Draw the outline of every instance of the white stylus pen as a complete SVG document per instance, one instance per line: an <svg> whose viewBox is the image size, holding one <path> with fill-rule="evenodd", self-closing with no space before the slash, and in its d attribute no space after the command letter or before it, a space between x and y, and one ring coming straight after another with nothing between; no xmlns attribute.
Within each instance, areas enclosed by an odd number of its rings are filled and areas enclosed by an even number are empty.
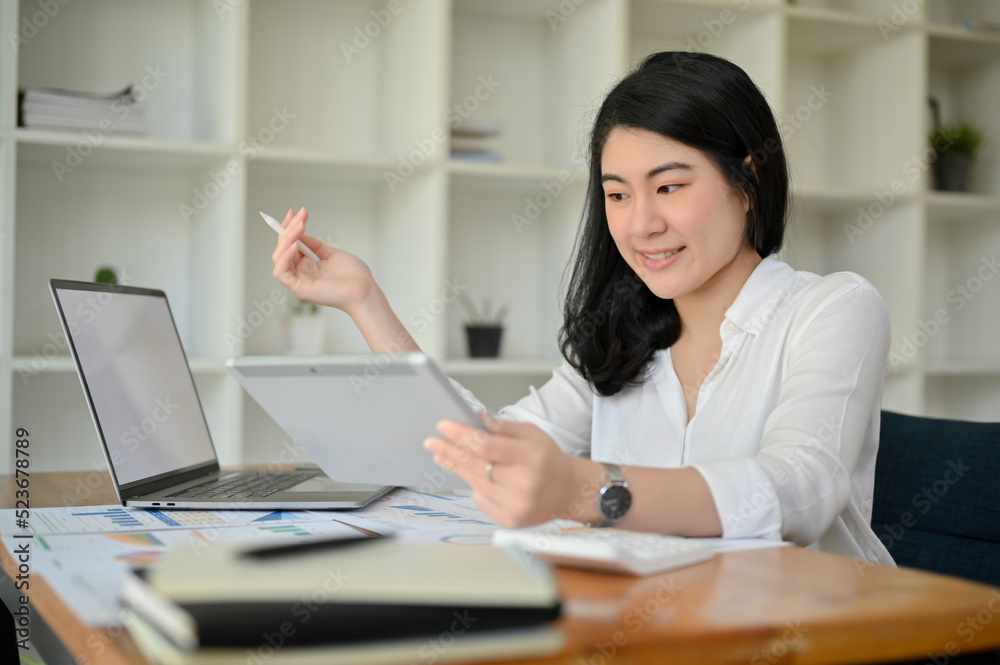
<svg viewBox="0 0 1000 665"><path fill-rule="evenodd" d="M267 224L280 235L284 234L285 229L276 219L261 211L260 214ZM296 242L298 247L302 254L318 262L320 261L320 258L306 245L300 240Z"/></svg>

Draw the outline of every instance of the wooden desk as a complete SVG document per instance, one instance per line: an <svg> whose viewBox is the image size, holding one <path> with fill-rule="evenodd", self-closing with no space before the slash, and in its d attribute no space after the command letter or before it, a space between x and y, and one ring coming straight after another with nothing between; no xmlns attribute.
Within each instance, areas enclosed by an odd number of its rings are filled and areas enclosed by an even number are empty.
<svg viewBox="0 0 1000 665"><path fill-rule="evenodd" d="M603 665L615 657L634 664L693 663L736 663L756 665L783 663L866 663L918 658L943 663L956 653L1000 648L1000 589L913 570L882 568L839 556L791 547L716 555L712 561L657 576L636 578L559 569L558 577L565 602L565 615L557 624L567 635L568 649L557 658L520 662L574 665ZM66 607L42 578L32 573L30 595L32 639L51 665L67 661L70 653L82 664L143 663L127 634L86 628ZM97 472L32 474L30 490L33 508L57 505L93 505L117 503L108 476ZM13 590L10 580L17 567L6 547L0 555L6 575L2 576L3 597L10 607ZM0 508L15 505L11 477L0 478Z"/></svg>

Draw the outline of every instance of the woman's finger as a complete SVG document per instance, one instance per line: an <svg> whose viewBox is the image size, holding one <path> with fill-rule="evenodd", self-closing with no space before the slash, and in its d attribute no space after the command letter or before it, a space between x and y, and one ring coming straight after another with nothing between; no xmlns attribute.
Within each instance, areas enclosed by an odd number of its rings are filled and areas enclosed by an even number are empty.
<svg viewBox="0 0 1000 665"><path fill-rule="evenodd" d="M289 246L295 242L294 222L290 224L287 218L284 223L285 231L278 236L275 249L272 255L272 259L275 263L286 253Z"/></svg>
<svg viewBox="0 0 1000 665"><path fill-rule="evenodd" d="M446 420L438 422L438 428L444 438L450 439L457 445L466 447L475 454L494 463L517 464L524 462L527 448L534 449L539 431L536 426L528 423L521 423L492 419L490 432L458 422Z"/></svg>
<svg viewBox="0 0 1000 665"><path fill-rule="evenodd" d="M481 458L457 452L454 446L449 446L437 438L435 441L445 444L431 446L441 452L435 453L435 461L444 469L459 476L472 488L474 501L488 514L494 516L503 504L501 498L505 491L501 478L512 467L506 467L507 471L503 471L503 466L489 462Z"/></svg>
<svg viewBox="0 0 1000 665"><path fill-rule="evenodd" d="M304 224L308 217L307 211L303 207L299 213L294 213L290 209L282 223L285 232L279 235L275 250L272 256L272 260L276 261L277 257L286 251L286 247L298 239L295 234L295 229L296 225L301 225L304 229Z"/></svg>
<svg viewBox="0 0 1000 665"><path fill-rule="evenodd" d="M283 221L282 225L287 228L296 218L301 218L303 222L308 220L308 210L304 207L303 207L297 212L290 208Z"/></svg>
<svg viewBox="0 0 1000 665"><path fill-rule="evenodd" d="M431 437L425 441L425 446L435 454L435 461L445 469L460 476L464 480L475 490L495 495L498 488L510 489L521 484L520 475L524 473L523 460L518 458L517 451L520 447L519 442L500 439L491 441L484 447L483 452L476 452L467 446L445 438Z"/></svg>
<svg viewBox="0 0 1000 665"><path fill-rule="evenodd" d="M435 462L447 470L455 473L459 473L476 465L485 465L485 460L472 453L470 449L447 439L436 437L425 439L424 446L435 454Z"/></svg>
<svg viewBox="0 0 1000 665"><path fill-rule="evenodd" d="M311 236L305 235L304 232L299 239L318 255L321 261L327 258L333 253L326 246L323 241Z"/></svg>
<svg viewBox="0 0 1000 665"><path fill-rule="evenodd" d="M285 248L285 251L274 260L275 267L272 273L275 278L282 284L291 289L296 281L296 268L300 255L296 246L293 245Z"/></svg>
<svg viewBox="0 0 1000 665"><path fill-rule="evenodd" d="M447 420L442 420L437 425L438 431L447 439L461 447L467 448L474 453L478 453L481 448L486 444L490 433L483 429L455 421Z"/></svg>
<svg viewBox="0 0 1000 665"><path fill-rule="evenodd" d="M510 462L518 462L519 456L517 449L519 441L527 430L515 426L528 424L506 422L492 419L489 431L460 422L448 420L438 422L438 428L443 437L455 442L457 445L469 448L473 453L495 461Z"/></svg>

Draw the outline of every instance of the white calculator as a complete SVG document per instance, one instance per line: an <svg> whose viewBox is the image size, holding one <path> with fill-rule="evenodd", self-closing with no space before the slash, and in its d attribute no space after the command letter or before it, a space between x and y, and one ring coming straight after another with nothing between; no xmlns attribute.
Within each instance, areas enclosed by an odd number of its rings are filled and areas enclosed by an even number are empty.
<svg viewBox="0 0 1000 665"><path fill-rule="evenodd" d="M609 572L644 576L698 563L713 558L715 551L713 543L699 539L616 529L593 528L571 523L550 522L540 526L523 529L503 529L493 532L494 545L513 545L558 565L591 569Z"/></svg>

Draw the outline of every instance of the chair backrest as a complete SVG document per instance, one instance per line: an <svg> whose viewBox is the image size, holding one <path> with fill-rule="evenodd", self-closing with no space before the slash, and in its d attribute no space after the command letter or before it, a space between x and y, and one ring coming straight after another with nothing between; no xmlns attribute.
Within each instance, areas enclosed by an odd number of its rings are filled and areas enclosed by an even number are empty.
<svg viewBox="0 0 1000 665"><path fill-rule="evenodd" d="M881 417L880 445L876 464L872 526L899 565L946 574L1000 586L1000 423L980 423L918 417L883 411Z"/></svg>

